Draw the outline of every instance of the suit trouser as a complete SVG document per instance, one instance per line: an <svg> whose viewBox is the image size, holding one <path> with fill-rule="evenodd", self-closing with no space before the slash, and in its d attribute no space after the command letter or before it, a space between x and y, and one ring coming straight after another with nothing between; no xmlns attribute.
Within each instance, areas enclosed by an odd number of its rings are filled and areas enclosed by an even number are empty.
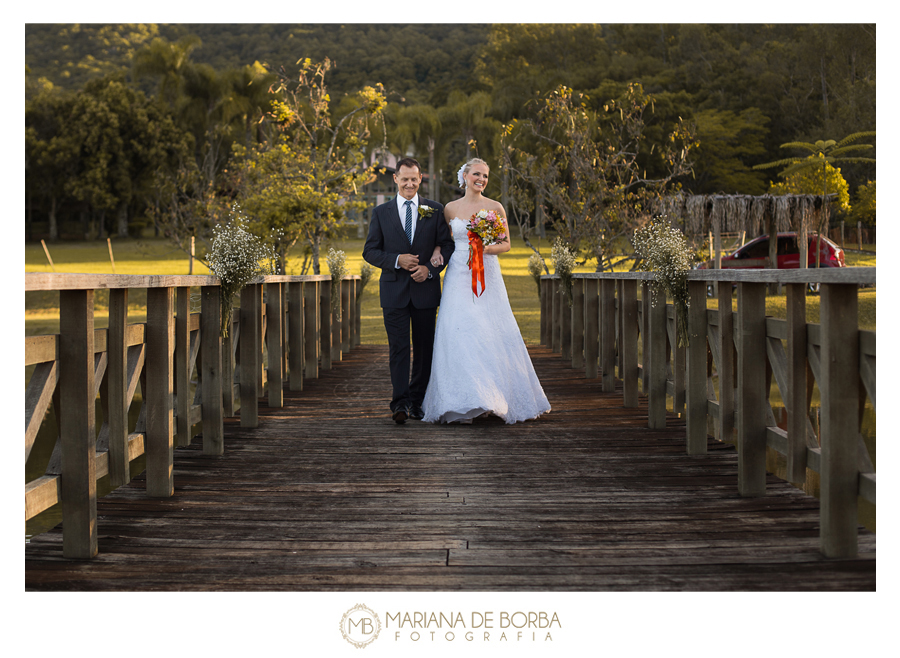
<svg viewBox="0 0 900 658"><path fill-rule="evenodd" d="M390 355L390 370L393 393L390 407L392 412L399 408L410 406L421 406L431 372L436 315L437 308L417 309L411 303L404 308L383 308L384 321L388 339ZM412 371L410 374L410 334L412 338Z"/></svg>

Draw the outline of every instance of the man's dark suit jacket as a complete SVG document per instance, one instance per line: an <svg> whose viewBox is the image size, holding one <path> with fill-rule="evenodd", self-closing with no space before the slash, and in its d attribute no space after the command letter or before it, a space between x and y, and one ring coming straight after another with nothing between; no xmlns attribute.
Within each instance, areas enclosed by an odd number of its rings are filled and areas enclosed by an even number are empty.
<svg viewBox="0 0 900 658"><path fill-rule="evenodd" d="M380 299L382 308L404 308L411 302L414 308L437 308L440 303L441 291L439 275L448 261L455 247L451 232L444 218L442 204L420 197L418 205L432 207L435 211L427 217L422 217L415 213L413 219L416 224L412 246L408 241L399 214L396 198L376 207L370 224L368 236L363 251L363 259L382 270L380 281ZM395 267L398 255L408 253L417 255L420 265L427 266L432 275L431 279L418 283L412 280L410 271ZM436 267L430 263L431 256L436 245L440 245L444 266Z"/></svg>

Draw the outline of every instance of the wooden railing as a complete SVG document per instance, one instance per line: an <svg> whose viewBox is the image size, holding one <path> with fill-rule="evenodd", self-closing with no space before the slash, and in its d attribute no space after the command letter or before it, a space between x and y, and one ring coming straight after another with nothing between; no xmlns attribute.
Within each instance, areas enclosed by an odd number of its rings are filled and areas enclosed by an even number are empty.
<svg viewBox="0 0 900 658"><path fill-rule="evenodd" d="M611 273L575 274L573 304L569 308L556 276L541 277L541 341L586 372L588 378L602 377L602 391L614 392L617 378L621 383L624 407L638 406L639 389L647 396L649 428L665 428L668 395L675 413L686 413L686 450L689 455L707 452L708 419L713 418L716 438L736 442L738 457L737 489L741 496L765 495L767 446L786 457L788 480L799 484L805 481L807 467L820 474L820 549L829 558L857 555L857 496L875 504L876 474L859 430L867 396L874 409L876 394L876 334L858 329L858 289L876 282L876 268L837 268L799 270L698 270L689 272L688 347L677 347L673 304L652 306L648 286L651 273ZM787 313L785 320L765 316L766 284L785 284ZM820 283L820 324L806 323L806 290L808 283ZM773 376L783 398L788 417L786 430L779 428L768 400ZM821 397L821 445L813 430L808 416L815 381ZM709 283L717 282L718 310L706 309ZM733 285L737 288L737 311L733 311Z"/></svg>
<svg viewBox="0 0 900 658"><path fill-rule="evenodd" d="M89 559L97 554L97 480L107 474L113 489L131 481L130 461L144 454L147 496L166 497L173 495L173 448L190 444L199 423L204 454L224 454L224 417L235 415L239 405L241 427L258 427L258 401L265 389L269 406L282 407L285 381L291 390L302 390L304 378L315 378L360 342L359 308L356 302L359 275L341 280L341 313L331 310L331 276L267 276L243 288L228 337L222 339L218 278L207 276L143 276L72 274L25 274L25 291L60 291L60 334L25 337L25 367L35 366L25 396L25 462L52 404L60 432L45 474L25 484L25 521L61 502L63 527L63 556ZM146 323L128 323L129 290L144 288L147 293ZM94 329L94 291L109 289L109 329ZM127 413L140 383L143 402L135 426L130 428ZM191 313L191 287L200 289L200 313ZM94 407L99 396L103 421L98 433ZM192 394L191 379L199 381Z"/></svg>

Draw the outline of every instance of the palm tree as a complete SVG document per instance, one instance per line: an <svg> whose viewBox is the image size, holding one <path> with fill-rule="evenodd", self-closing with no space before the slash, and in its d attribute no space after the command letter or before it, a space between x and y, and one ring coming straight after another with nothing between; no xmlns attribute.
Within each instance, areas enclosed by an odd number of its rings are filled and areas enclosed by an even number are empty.
<svg viewBox="0 0 900 658"><path fill-rule="evenodd" d="M819 140L814 143L800 142L783 143L780 148L799 148L811 153L805 157L796 156L754 166L754 170L782 166L787 166L779 175L785 177L807 170L811 170L821 167L823 178L823 220L817 232L816 255L816 267L820 265L821 234L822 224L827 228L828 222L828 207L827 202L828 186L827 165L834 167L835 163L875 163L875 158L846 155L873 148L872 144L852 144L863 137L875 137L875 131L863 131L851 134L839 141L831 140ZM804 268L808 265L802 257L800 266Z"/></svg>
<svg viewBox="0 0 900 658"><path fill-rule="evenodd" d="M417 154L428 150L428 165L429 185L428 198L437 199L437 176L435 168L435 152L436 144L441 132L442 126L437 110L432 106L425 104L419 104L399 108L394 119L395 126L392 135L392 139L400 152L405 152L408 146L412 145Z"/></svg>

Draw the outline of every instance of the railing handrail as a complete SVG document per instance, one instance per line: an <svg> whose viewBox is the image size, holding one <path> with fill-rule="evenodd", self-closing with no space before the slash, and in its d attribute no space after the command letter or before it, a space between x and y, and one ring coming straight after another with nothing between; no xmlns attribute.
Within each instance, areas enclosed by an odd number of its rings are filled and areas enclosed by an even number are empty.
<svg viewBox="0 0 900 658"><path fill-rule="evenodd" d="M734 268L714 270L690 270L687 275L688 281L717 281L755 283L823 283L876 284L876 267L846 267L841 268L775 269L742 269ZM653 272L594 272L592 273L574 273L572 278L585 279L605 279L651 281L657 277ZM559 275L541 275L541 279L559 279Z"/></svg>
<svg viewBox="0 0 900 658"><path fill-rule="evenodd" d="M144 275L77 273L55 273L33 272L25 274L25 291L77 290L88 289L157 288L215 286L220 285L219 277L208 275ZM266 275L252 280L251 284L268 283L314 282L331 280L331 275ZM361 279L360 275L345 275L344 279Z"/></svg>

